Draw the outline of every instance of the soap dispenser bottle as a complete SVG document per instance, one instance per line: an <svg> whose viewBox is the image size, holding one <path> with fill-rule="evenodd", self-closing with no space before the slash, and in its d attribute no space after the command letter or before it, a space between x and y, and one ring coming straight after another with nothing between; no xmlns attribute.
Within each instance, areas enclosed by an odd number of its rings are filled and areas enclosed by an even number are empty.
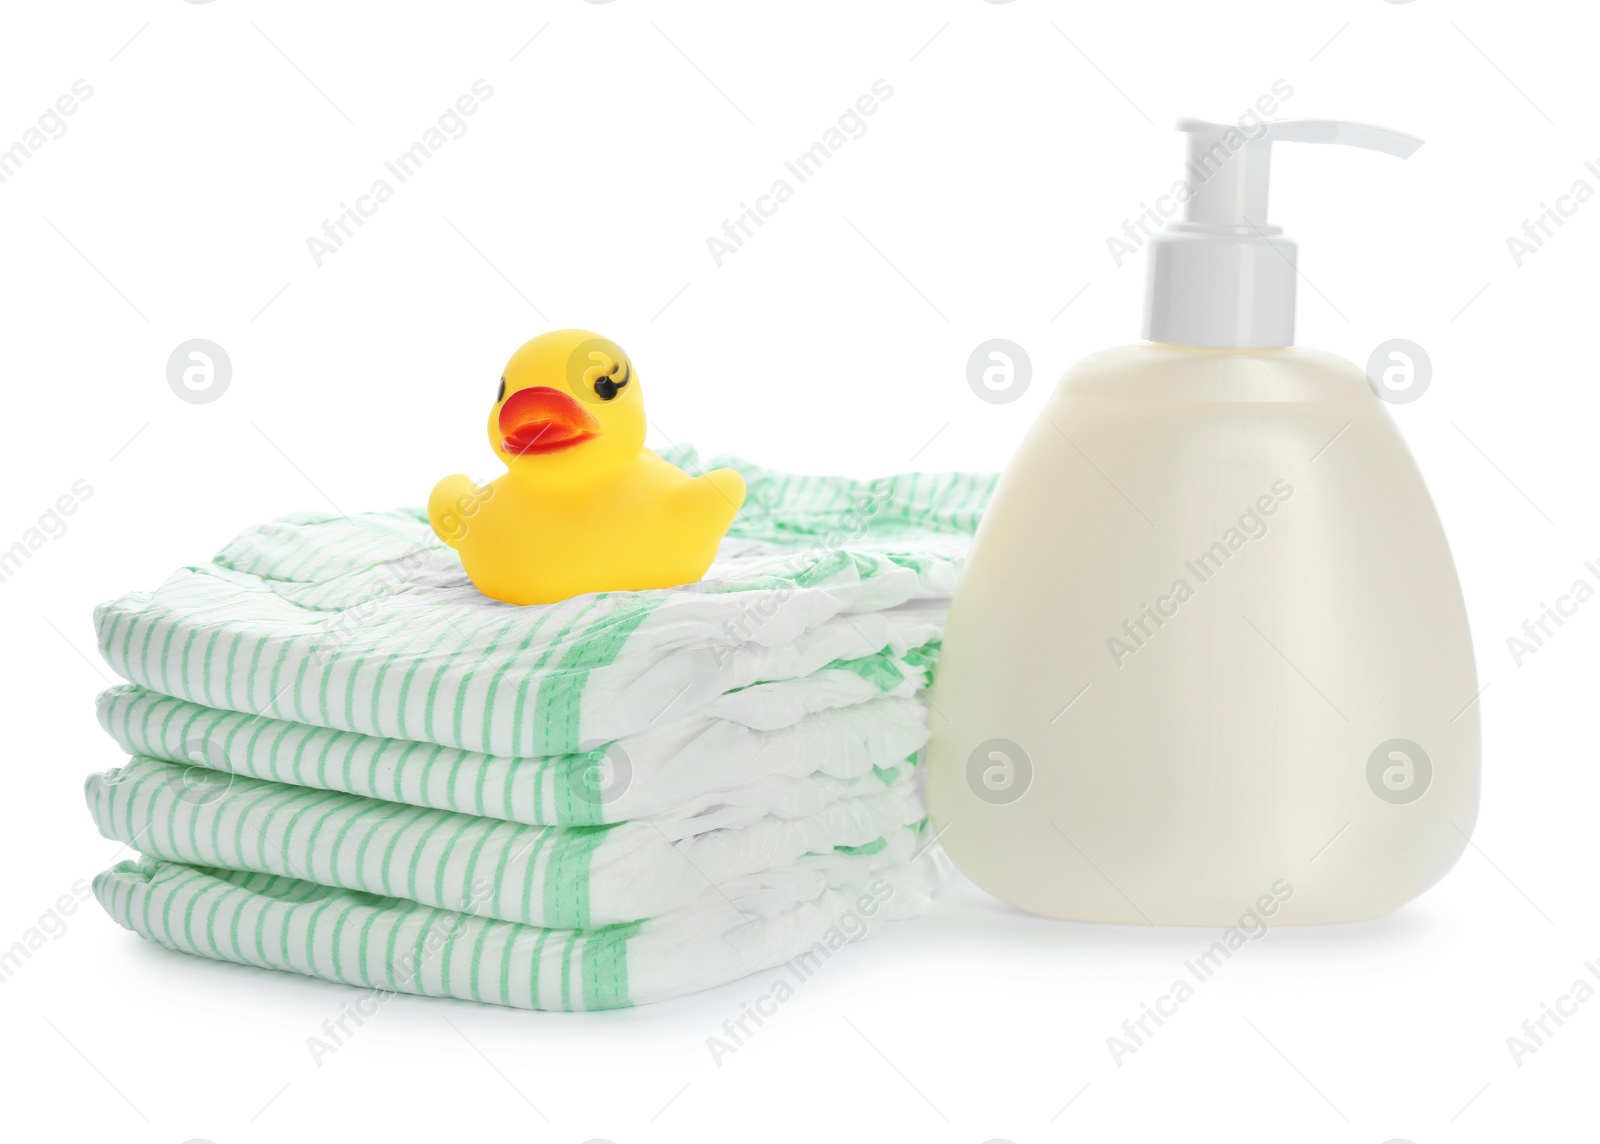
<svg viewBox="0 0 1600 1144"><path fill-rule="evenodd" d="M1035 913L1080 921L1219 926L1339 922L1382 916L1429 888L1462 854L1475 823L1479 785L1478 686L1462 593L1435 507L1387 408L1362 370L1332 354L1294 347L1296 244L1265 220L1271 147L1275 142L1343 143L1406 158L1422 141L1375 127L1331 121L1281 121L1246 129L1187 119L1186 217L1151 239L1144 328L1147 343L1093 355L1066 373L997 486L955 594L931 703L927 798L934 829L957 865L981 888Z"/></svg>

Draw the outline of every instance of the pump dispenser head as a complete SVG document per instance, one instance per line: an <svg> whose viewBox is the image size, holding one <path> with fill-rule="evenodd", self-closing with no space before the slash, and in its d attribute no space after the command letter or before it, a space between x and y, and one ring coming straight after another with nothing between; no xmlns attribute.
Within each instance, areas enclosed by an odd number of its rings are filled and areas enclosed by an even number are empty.
<svg viewBox="0 0 1600 1144"><path fill-rule="evenodd" d="M1405 158L1422 145L1422 139L1378 127L1332 120L1283 120L1246 127L1184 118L1176 126L1190 138L1184 181L1188 189L1184 220L1172 222L1151 240L1143 334L1149 341L1208 348L1280 348L1294 344L1297 244L1266 220L1272 143L1277 142L1331 143L1366 148Z"/></svg>

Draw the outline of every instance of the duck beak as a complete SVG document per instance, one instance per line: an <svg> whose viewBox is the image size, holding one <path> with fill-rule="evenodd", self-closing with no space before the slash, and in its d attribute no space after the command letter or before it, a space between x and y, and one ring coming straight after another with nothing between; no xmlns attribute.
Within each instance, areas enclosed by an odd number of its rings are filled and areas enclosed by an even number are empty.
<svg viewBox="0 0 1600 1144"><path fill-rule="evenodd" d="M503 402L498 419L498 426L502 436L502 449L507 453L521 456L546 454L563 450L586 441L599 434L600 426L597 420L568 394L550 387L536 386L517 391Z"/></svg>

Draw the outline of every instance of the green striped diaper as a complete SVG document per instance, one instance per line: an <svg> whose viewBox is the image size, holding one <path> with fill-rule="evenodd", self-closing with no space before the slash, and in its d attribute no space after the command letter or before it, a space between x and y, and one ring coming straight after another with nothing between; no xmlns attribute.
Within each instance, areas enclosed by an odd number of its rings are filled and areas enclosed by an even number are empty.
<svg viewBox="0 0 1600 1144"><path fill-rule="evenodd" d="M362 987L548 1009L602 1009L680 995L878 932L884 921L918 915L948 867L926 828L918 771L929 683L950 593L993 477L961 474L905 475L873 481L783 475L721 458L746 474L748 502L703 582L661 591L597 593L546 606L514 607L481 596L415 509L357 515L294 514L245 531L209 562L181 569L153 591L130 593L95 610L99 650L126 683L100 696L99 719L128 761L87 779L86 799L99 831L144 855L97 877L95 895L119 924L184 953L318 976Z"/></svg>
<svg viewBox="0 0 1600 1144"><path fill-rule="evenodd" d="M766 815L739 826L736 817L712 814L665 828L650 820L585 827L534 826L211 772L210 784L195 784L187 766L137 757L124 767L88 778L89 808L102 834L158 859L296 877L327 886L407 898L428 906L452 908L473 900L479 913L502 920L563 928L589 928L768 895L808 853L873 845L889 833L917 824L925 815L909 779L837 802L800 820Z"/></svg>
<svg viewBox="0 0 1600 1144"><path fill-rule="evenodd" d="M647 1003L706 989L797 958L825 961L842 944L878 934L885 922L916 916L945 874L946 861L899 846L879 861L855 862L816 856L807 870L815 892L785 909L748 917L732 910L679 915L588 930L542 928L485 918L467 908L451 910L273 875L200 867L146 858L120 863L93 879L97 900L119 924L170 949L215 959L304 974L363 988L554 1010L608 1009Z"/></svg>

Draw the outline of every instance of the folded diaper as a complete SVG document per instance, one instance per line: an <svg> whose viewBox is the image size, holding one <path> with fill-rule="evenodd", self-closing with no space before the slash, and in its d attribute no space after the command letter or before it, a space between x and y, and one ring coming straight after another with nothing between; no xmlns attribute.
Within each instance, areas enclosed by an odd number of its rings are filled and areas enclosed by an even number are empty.
<svg viewBox="0 0 1600 1144"><path fill-rule="evenodd" d="M490 919L465 910L449 910L272 875L197 867L147 858L121 863L93 879L95 897L119 924L169 948L220 960L301 973L366 988L541 1009L594 1010L648 1003L704 989L791 961L807 977L845 944L878 934L884 922L918 916L949 870L948 858L924 840L921 854L900 848L864 858L840 856L810 864L785 906L744 918L730 909L681 912L667 917L589 930L543 928Z"/></svg>
<svg viewBox="0 0 1600 1144"><path fill-rule="evenodd" d="M887 835L919 824L925 813L909 779L832 805L798 820L715 811L673 823L671 832L648 820L602 826L540 827L216 773L212 785L194 785L188 767L137 757L123 768L88 777L88 805L102 834L158 859L286 876L448 908L473 900L486 917L541 926L584 928L633 921L700 904L740 906L746 894L766 895L779 875L808 855L880 847Z"/></svg>
<svg viewBox="0 0 1600 1144"><path fill-rule="evenodd" d="M686 717L616 741L599 750L533 759L515 759L403 740L385 739L204 707L130 686L109 689L99 699L100 722L126 752L259 778L531 824L576 825L647 818L663 821L700 813L712 806L741 806L790 818L813 812L835 798L877 790L900 773L926 741L925 708L910 693L926 683L926 665L885 658L876 674L885 690L867 701L805 713L794 721L765 731L731 719ZM614 768L609 790L591 790L592 767L604 764ZM769 686L771 693L799 690Z"/></svg>
<svg viewBox="0 0 1600 1144"><path fill-rule="evenodd" d="M746 474L747 504L703 582L663 591L596 593L545 606L515 607L481 596L417 512L294 515L246 531L211 561L96 609L101 654L129 682L100 696L99 719L131 760L87 781L87 802L101 832L145 854L98 877L96 896L119 923L177 950L368 986L538 1008L597 1008L648 1001L729 980L919 913L948 866L926 827L916 763L926 738L924 699L950 593L992 477L907 475L874 482L777 474L732 462Z"/></svg>
<svg viewBox="0 0 1600 1144"><path fill-rule="evenodd" d="M467 579L454 552L432 543L428 526L419 513L391 512L352 518L307 513L266 524L231 543L212 564L181 569L153 593L135 593L95 610L100 651L119 674L143 687L201 704L374 735L518 757L569 753L620 738L722 699L716 714L772 727L759 699L737 694L752 685L801 677L885 652L901 655L937 639L957 567L955 554L839 550L810 563L768 548L717 562L703 582L678 589L587 595L547 606L515 607L481 596ZM874 680L842 678L815 682L813 704L844 705L874 693Z"/></svg>

